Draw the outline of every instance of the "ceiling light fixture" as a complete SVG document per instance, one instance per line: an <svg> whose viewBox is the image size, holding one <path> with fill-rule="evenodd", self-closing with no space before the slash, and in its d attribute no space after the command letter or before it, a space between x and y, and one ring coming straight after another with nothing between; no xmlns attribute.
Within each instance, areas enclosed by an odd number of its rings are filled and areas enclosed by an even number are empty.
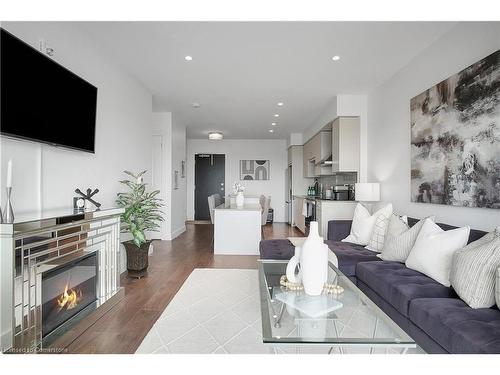
<svg viewBox="0 0 500 375"><path fill-rule="evenodd" d="M185 55L185 60L188 61L192 61L193 60L192 56L187 55L186 57Z"/></svg>
<svg viewBox="0 0 500 375"><path fill-rule="evenodd" d="M198 108L202 105L201 104L197 102L194 102L191 104L193 108Z"/></svg>
<svg viewBox="0 0 500 375"><path fill-rule="evenodd" d="M340 60L340 56L336 55L332 57L333 62L334 61L336 61Z"/></svg>
<svg viewBox="0 0 500 375"><path fill-rule="evenodd" d="M272 122L271 124L272 126L276 126L276 122Z"/></svg>
<svg viewBox="0 0 500 375"><path fill-rule="evenodd" d="M208 135L209 140L222 140L223 138L223 133L221 132L209 132Z"/></svg>
<svg viewBox="0 0 500 375"><path fill-rule="evenodd" d="M282 102L278 102L277 105L279 106L283 106L284 103Z"/></svg>
<svg viewBox="0 0 500 375"><path fill-rule="evenodd" d="M274 117L279 117L279 114L274 114Z"/></svg>
<svg viewBox="0 0 500 375"><path fill-rule="evenodd" d="M274 132L274 129L270 129L269 132L272 133Z"/></svg>

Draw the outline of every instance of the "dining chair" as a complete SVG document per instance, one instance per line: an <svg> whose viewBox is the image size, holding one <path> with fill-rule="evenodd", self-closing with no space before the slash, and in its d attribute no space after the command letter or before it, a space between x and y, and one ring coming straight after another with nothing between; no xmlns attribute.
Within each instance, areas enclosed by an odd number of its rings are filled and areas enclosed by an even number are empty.
<svg viewBox="0 0 500 375"><path fill-rule="evenodd" d="M266 225L269 211L271 198L263 195L261 195L259 199L260 204L262 209L261 222L262 236L264 235L263 231L263 227Z"/></svg>

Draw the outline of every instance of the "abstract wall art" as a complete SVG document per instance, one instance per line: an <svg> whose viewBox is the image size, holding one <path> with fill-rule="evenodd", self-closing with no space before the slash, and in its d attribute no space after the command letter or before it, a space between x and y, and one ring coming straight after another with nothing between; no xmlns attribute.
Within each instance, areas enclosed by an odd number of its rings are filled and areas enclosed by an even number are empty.
<svg viewBox="0 0 500 375"><path fill-rule="evenodd" d="M411 99L410 105L411 129L411 200L415 202L432 203L466 207L500 208L500 50L499 50L450 77Z"/></svg>
<svg viewBox="0 0 500 375"><path fill-rule="evenodd" d="M240 180L270 180L270 164L269 160L240 160Z"/></svg>

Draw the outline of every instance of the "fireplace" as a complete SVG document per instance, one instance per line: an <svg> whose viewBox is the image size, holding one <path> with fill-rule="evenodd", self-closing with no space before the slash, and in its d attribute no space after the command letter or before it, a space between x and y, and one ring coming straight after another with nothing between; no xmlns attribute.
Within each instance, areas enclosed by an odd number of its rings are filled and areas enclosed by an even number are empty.
<svg viewBox="0 0 500 375"><path fill-rule="evenodd" d="M72 260L43 273L42 278L42 337L45 337L97 300L97 278L98 272L96 251Z"/></svg>
<svg viewBox="0 0 500 375"><path fill-rule="evenodd" d="M123 298L124 292L120 285L120 216L124 210L112 208L74 214L72 207L68 212L62 211L36 212L33 216L27 215L13 224L5 224L0 225L0 299L0 352L42 352L46 350L63 350L117 304Z"/></svg>

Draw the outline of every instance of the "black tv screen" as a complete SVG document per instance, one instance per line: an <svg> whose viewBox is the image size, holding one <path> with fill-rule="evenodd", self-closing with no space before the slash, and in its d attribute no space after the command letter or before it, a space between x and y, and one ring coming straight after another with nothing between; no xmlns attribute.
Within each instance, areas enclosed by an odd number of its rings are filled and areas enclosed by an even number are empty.
<svg viewBox="0 0 500 375"><path fill-rule="evenodd" d="M97 88L22 41L5 30L1 28L0 53L0 110L1 114L0 131L3 135L42 142L94 153L97 94Z"/></svg>

